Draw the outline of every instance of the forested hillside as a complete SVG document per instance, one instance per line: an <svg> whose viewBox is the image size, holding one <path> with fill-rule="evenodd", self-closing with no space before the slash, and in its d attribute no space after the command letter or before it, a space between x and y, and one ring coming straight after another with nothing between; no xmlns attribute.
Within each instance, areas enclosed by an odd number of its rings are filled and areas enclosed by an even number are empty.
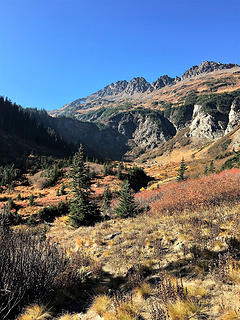
<svg viewBox="0 0 240 320"><path fill-rule="evenodd" d="M0 108L1 112L0 123L0 138L1 142L0 147L0 163L6 163L23 159L25 155L27 155L32 152L45 155L63 156L69 154L70 150L69 147L51 127L46 128L35 118L34 114L16 104L11 102L8 98L0 97Z"/></svg>

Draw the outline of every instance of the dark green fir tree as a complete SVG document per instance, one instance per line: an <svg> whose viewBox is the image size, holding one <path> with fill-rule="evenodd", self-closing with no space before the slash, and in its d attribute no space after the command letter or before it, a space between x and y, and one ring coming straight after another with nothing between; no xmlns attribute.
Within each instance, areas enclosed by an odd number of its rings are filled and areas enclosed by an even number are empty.
<svg viewBox="0 0 240 320"><path fill-rule="evenodd" d="M130 185L127 179L126 181L123 181L120 193L120 199L118 207L115 210L116 215L122 218L125 218L131 216L135 213L135 207L134 198L131 192Z"/></svg>
<svg viewBox="0 0 240 320"><path fill-rule="evenodd" d="M186 179L185 172L187 169L184 158L182 158L180 166L178 170L178 174L177 181L182 181Z"/></svg>
<svg viewBox="0 0 240 320"><path fill-rule="evenodd" d="M90 194L92 193L91 186L91 179L89 169L85 162L83 152L83 148L81 144L78 151L74 156L70 170L71 186L73 197L70 204L70 210L69 217L68 221L70 225L74 227L78 227L81 225L91 225L100 220L100 212L97 206L90 198Z"/></svg>
<svg viewBox="0 0 240 320"><path fill-rule="evenodd" d="M29 206L34 206L35 204L34 200L34 196L32 193L29 197Z"/></svg>
<svg viewBox="0 0 240 320"><path fill-rule="evenodd" d="M212 160L211 160L209 168L209 172L212 173L216 172L215 171L214 161Z"/></svg>
<svg viewBox="0 0 240 320"><path fill-rule="evenodd" d="M207 176L209 171L208 165L206 164L204 171L204 175Z"/></svg>
<svg viewBox="0 0 240 320"><path fill-rule="evenodd" d="M111 205L112 195L111 190L110 190L108 185L106 186L105 186L103 195L102 208L103 212L105 213L109 210Z"/></svg>
<svg viewBox="0 0 240 320"><path fill-rule="evenodd" d="M122 167L121 163L119 163L117 171L117 178L120 179L122 178Z"/></svg>
<svg viewBox="0 0 240 320"><path fill-rule="evenodd" d="M61 195L66 195L66 191L65 188L66 188L64 183L62 183L60 194L61 192Z"/></svg>

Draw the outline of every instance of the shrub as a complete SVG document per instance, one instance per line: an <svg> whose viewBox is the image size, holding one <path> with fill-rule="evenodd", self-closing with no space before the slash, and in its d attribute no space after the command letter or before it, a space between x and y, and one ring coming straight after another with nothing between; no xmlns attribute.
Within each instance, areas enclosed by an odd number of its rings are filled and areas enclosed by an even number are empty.
<svg viewBox="0 0 240 320"><path fill-rule="evenodd" d="M7 227L20 224L22 222L22 218L21 217L18 213L10 211L5 205L0 213L0 227L3 228L7 228Z"/></svg>
<svg viewBox="0 0 240 320"><path fill-rule="evenodd" d="M23 306L28 305L36 301L44 303L53 297L59 288L64 288L76 282L77 277L75 272L71 267L71 262L63 250L56 246L51 244L49 240L43 240L41 236L32 232L24 233L23 232L13 233L8 230L4 230L1 235L0 240L0 285L1 289L0 294L0 319L14 319L16 314L20 312Z"/></svg>
<svg viewBox="0 0 240 320"><path fill-rule="evenodd" d="M13 165L9 166L0 166L0 186L5 186L9 188L9 186L11 186L13 187L16 181L19 176L19 170L13 167L15 166Z"/></svg>
<svg viewBox="0 0 240 320"><path fill-rule="evenodd" d="M199 305L193 301L189 300L181 300L179 299L173 303L169 303L168 306L168 311L171 319L174 320L186 320L194 317L200 314L201 313L201 309Z"/></svg>
<svg viewBox="0 0 240 320"><path fill-rule="evenodd" d="M17 196L17 200L20 201L22 200L21 195L19 193Z"/></svg>
<svg viewBox="0 0 240 320"><path fill-rule="evenodd" d="M232 170L227 170L218 174L211 174L202 178L173 183L161 186L159 189L152 191L146 191L140 192L134 197L139 204L150 205L152 213L173 212L182 211L186 209L190 209L227 203L238 200L240 196L240 169L230 169Z"/></svg>
<svg viewBox="0 0 240 320"><path fill-rule="evenodd" d="M148 176L147 176L143 169L137 166L132 167L134 168L127 169L127 179L129 182L130 186L135 192L140 190L140 188L145 187L147 186L148 182L152 180L153 179Z"/></svg>
<svg viewBox="0 0 240 320"><path fill-rule="evenodd" d="M65 202L60 201L58 205L56 206L51 206L42 208L37 214L40 221L41 222L53 222L56 217L61 217L59 216L67 215L69 212L69 204Z"/></svg>
<svg viewBox="0 0 240 320"><path fill-rule="evenodd" d="M47 172L47 178L44 182L42 187L45 188L55 185L55 184L58 180L60 178L63 176L63 173L61 169L56 165L51 169L48 169Z"/></svg>

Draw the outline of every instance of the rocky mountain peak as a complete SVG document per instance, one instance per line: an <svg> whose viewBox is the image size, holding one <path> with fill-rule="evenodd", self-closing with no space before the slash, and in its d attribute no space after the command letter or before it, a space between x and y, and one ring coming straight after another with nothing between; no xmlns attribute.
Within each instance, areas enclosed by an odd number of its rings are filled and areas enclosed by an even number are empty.
<svg viewBox="0 0 240 320"><path fill-rule="evenodd" d="M151 90L153 89L150 83L147 82L145 78L141 77L135 77L137 78L133 78L128 84L125 90L126 93L130 95L133 95L135 93L143 93L149 89Z"/></svg>
<svg viewBox="0 0 240 320"><path fill-rule="evenodd" d="M198 67L197 65L193 66L184 73L183 74L181 78L182 80L199 75L203 73L207 73L219 70L228 69L235 67L239 67L238 66L237 64L223 64L218 62L208 61L203 61Z"/></svg>
<svg viewBox="0 0 240 320"><path fill-rule="evenodd" d="M123 81L118 81L115 83L113 83L103 88L105 89L100 90L96 93L99 97L112 96L117 95L123 92L126 88L128 84L129 83L125 80L121 80Z"/></svg>
<svg viewBox="0 0 240 320"><path fill-rule="evenodd" d="M175 80L175 79L168 76L169 75L164 75L160 77L156 80L156 81L152 83L152 87L156 90L160 89L165 86L174 84Z"/></svg>

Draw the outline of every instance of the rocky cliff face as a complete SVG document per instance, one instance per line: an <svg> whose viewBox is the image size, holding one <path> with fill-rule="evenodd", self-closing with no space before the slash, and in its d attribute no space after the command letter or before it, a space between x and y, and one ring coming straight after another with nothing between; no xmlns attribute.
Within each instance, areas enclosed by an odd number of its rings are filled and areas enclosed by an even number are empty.
<svg viewBox="0 0 240 320"><path fill-rule="evenodd" d="M132 151L135 155L146 151L154 148L163 143L171 138L176 134L176 130L173 124L166 118L162 115L157 112L156 113L134 110L130 112L124 112L116 115L112 117L108 120L108 126L114 130L115 130L121 135L125 137L127 144Z"/></svg>
<svg viewBox="0 0 240 320"><path fill-rule="evenodd" d="M233 130L236 126L240 124L240 97L238 97L233 101L229 115L229 120L228 125L226 129L225 134L226 134Z"/></svg>
<svg viewBox="0 0 240 320"><path fill-rule="evenodd" d="M165 75L160 77L156 80L156 81L152 83L152 86L154 90L157 90L162 88L166 86L169 86L175 83L176 83L176 79L172 78L167 75Z"/></svg>
<svg viewBox="0 0 240 320"><path fill-rule="evenodd" d="M148 89L152 90L153 89L150 83L149 83L142 77L136 77L138 78L133 78L128 84L125 91L126 94L132 95L136 93L143 93L147 91Z"/></svg>
<svg viewBox="0 0 240 320"><path fill-rule="evenodd" d="M114 96L119 94L123 92L127 87L128 86L128 82L125 80L121 81L118 81L107 86L103 89L97 92L96 95L100 97L110 96Z"/></svg>
<svg viewBox="0 0 240 320"><path fill-rule="evenodd" d="M153 149L162 143L167 141L169 137L169 134L166 134L166 131L161 131L157 124L157 123L152 122L152 121L149 116L145 118L141 117L138 120L138 125L136 126L136 130L133 132L132 139L136 147L140 147L143 149L141 150L148 149Z"/></svg>
<svg viewBox="0 0 240 320"><path fill-rule="evenodd" d="M197 65L192 67L189 69L184 73L183 74L181 78L182 80L199 75L205 73L207 73L219 70L228 69L236 67L238 67L238 65L236 64L226 64L218 63L210 61L206 61L197 66Z"/></svg>
<svg viewBox="0 0 240 320"><path fill-rule="evenodd" d="M200 105L195 105L194 108L193 115L191 123L189 127L189 136L191 137L204 138L210 139L210 140L219 138L224 135L224 134L226 127L226 123L220 120L209 114L205 113L202 106Z"/></svg>

